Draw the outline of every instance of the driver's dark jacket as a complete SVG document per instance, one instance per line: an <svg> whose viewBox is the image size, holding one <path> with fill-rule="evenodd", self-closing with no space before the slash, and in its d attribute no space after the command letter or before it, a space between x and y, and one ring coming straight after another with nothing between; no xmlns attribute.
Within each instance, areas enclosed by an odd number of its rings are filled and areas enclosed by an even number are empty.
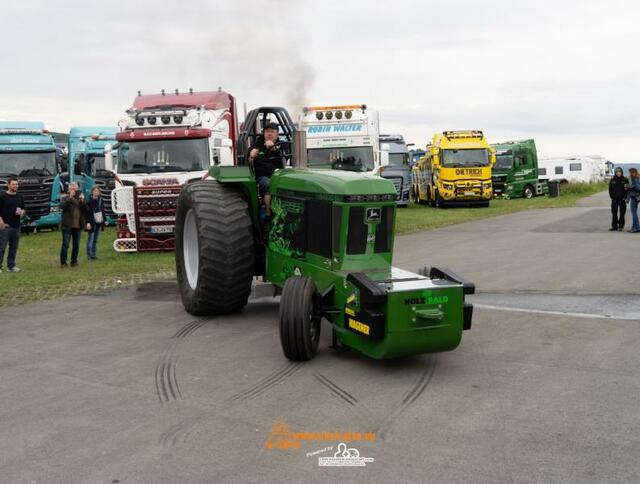
<svg viewBox="0 0 640 484"><path fill-rule="evenodd" d="M252 146L249 152L249 154L253 148L258 149L259 153L257 157L253 159L255 178L266 177L270 178L276 169L280 169L284 168L283 155L279 145L276 144L273 149L267 149L263 142Z"/></svg>

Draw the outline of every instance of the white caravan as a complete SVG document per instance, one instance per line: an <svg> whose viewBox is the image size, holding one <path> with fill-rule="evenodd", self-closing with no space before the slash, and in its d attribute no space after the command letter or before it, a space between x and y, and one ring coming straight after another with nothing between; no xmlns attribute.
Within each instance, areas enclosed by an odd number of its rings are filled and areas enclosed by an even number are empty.
<svg viewBox="0 0 640 484"><path fill-rule="evenodd" d="M613 163L600 156L573 156L571 157L543 157L538 160L538 172L540 180L550 181L571 182L594 183L605 180L611 177L613 173Z"/></svg>

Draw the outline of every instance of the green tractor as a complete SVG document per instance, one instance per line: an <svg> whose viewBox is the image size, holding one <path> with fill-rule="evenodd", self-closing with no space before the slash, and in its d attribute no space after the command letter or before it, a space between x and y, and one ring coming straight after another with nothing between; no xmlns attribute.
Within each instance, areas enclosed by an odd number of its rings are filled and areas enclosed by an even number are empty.
<svg viewBox="0 0 640 484"><path fill-rule="evenodd" d="M458 346L463 330L471 329L472 305L465 301L465 295L474 293L474 285L446 269L433 267L418 274L392 267L396 205L396 192L393 183L379 176L335 170L306 169L306 150L304 133L294 132L288 113L282 108L263 108L250 112L238 140L238 166L212 166L208 179L185 185L178 200L176 219L176 258L178 282L185 310L194 315L223 314L242 310L251 295L280 295L280 340L285 357L297 361L312 359L317 354L322 318L330 322L333 333L333 346L350 348L377 359L452 350ZM263 233L260 202L252 169L245 164L247 148L258 136L258 127L268 119L278 121L283 140L291 149L291 166L276 172L271 179L272 219L268 233ZM253 285L254 276L262 277L262 282Z"/></svg>

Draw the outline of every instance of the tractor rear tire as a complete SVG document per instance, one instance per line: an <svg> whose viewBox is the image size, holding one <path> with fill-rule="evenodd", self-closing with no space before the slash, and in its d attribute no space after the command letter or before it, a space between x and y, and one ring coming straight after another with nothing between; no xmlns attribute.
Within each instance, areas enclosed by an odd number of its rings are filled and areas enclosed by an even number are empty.
<svg viewBox="0 0 640 484"><path fill-rule="evenodd" d="M293 276L286 280L282 293L280 303L280 323L279 327L281 344L284 353L287 358L294 361L304 361L312 359L317 353L320 335L321 318L314 307L316 292L316 286L312 279L307 277Z"/></svg>
<svg viewBox="0 0 640 484"><path fill-rule="evenodd" d="M248 202L238 190L215 181L198 181L185 185L182 189L177 203L175 232L176 236L176 271L182 301L186 311L194 315L213 315L231 313L241 310L247 303L252 284L254 263L254 235Z"/></svg>

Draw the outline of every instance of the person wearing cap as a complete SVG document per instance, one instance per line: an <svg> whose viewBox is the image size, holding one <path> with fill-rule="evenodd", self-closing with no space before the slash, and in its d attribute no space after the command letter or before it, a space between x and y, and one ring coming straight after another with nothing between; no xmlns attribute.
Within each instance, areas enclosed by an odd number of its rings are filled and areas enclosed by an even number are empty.
<svg viewBox="0 0 640 484"><path fill-rule="evenodd" d="M279 137L278 124L271 122L264 127L263 134L264 140L251 147L249 154L249 160L254 169L254 173L258 186L259 191L265 207L266 221L267 225L271 217L271 197L269 190L270 179L275 170L284 168L283 156L282 152L277 142Z"/></svg>
<svg viewBox="0 0 640 484"><path fill-rule="evenodd" d="M611 200L611 205L612 219L610 231L614 231L623 230L625 223L626 204L628 179L623 176L623 171L621 167L616 167L613 178L611 178L609 186L609 193Z"/></svg>

